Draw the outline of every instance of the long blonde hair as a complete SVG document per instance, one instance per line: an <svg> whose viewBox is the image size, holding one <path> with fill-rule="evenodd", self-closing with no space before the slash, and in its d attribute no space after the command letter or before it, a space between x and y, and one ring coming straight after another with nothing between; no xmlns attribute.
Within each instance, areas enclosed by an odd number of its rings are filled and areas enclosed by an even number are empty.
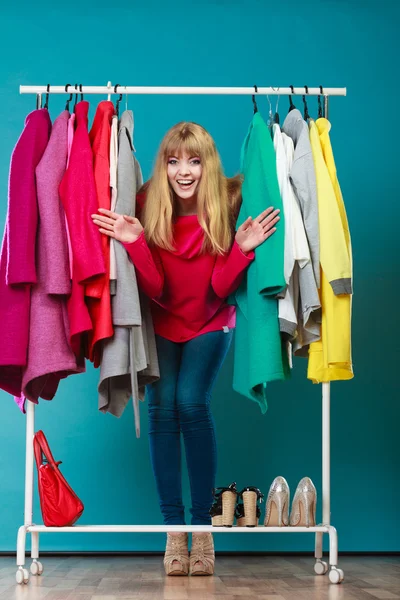
<svg viewBox="0 0 400 600"><path fill-rule="evenodd" d="M167 173L167 163L170 156L180 157L185 150L191 156L199 156L202 167L202 175L199 183L197 197L197 208L198 220L205 234L202 250L221 254L228 251L232 243L235 223L241 198L241 177L228 178L224 176L221 161L212 136L201 126L192 122L182 122L177 124L168 131L162 141L156 159L152 178L145 184L146 200L141 218L148 243L174 252L173 228L172 223L176 210L175 195L169 183Z"/></svg>

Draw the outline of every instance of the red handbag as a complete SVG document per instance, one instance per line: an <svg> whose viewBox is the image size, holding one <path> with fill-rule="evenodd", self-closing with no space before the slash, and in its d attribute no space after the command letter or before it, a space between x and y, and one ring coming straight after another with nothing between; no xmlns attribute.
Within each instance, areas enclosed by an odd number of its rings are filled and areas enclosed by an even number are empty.
<svg viewBox="0 0 400 600"><path fill-rule="evenodd" d="M38 431L34 436L34 451L38 474L38 485L41 509L44 525L48 527L61 527L73 525L83 513L84 505L69 485L58 468L62 461L55 461L48 445L48 443L43 431Z"/></svg>

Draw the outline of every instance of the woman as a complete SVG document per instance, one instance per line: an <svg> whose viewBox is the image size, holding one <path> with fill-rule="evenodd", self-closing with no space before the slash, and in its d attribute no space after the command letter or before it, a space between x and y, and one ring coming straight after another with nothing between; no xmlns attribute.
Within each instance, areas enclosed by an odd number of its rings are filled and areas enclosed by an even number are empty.
<svg viewBox="0 0 400 600"><path fill-rule="evenodd" d="M254 258L253 250L274 233L279 211L268 208L256 218L249 217L235 232L235 217L239 209L241 182L239 178L227 179L223 174L220 158L212 138L202 126L189 122L182 122L171 128L162 141L151 180L144 185L137 198L139 219L100 209L101 215L93 215L94 223L99 226L100 232L121 242L127 250L136 269L139 286L151 299L161 379L148 387L150 453L164 524L185 525L181 488L181 431L183 436L192 497L191 522L195 525L208 525L217 465L214 423L210 408L211 390L230 345L235 324L235 308L226 303L226 298L239 286L245 270ZM168 533L164 564L167 575L193 574L211 575L214 571L214 547L211 533L193 533L191 554L189 561L187 533Z"/></svg>

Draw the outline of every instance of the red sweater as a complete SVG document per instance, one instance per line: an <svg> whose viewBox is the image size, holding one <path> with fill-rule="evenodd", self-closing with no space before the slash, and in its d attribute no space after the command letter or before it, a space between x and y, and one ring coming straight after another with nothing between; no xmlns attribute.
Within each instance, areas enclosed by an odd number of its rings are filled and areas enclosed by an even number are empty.
<svg viewBox="0 0 400 600"><path fill-rule="evenodd" d="M235 241L230 252L224 255L198 254L203 242L204 234L196 215L177 217L174 223L174 244L177 252L171 252L158 247L149 249L143 233L134 243L124 244L135 267L139 285L144 292L152 299L152 311L155 333L174 342L183 342L205 333L235 327L235 307L227 304L224 300L239 286L245 270L254 258L254 251L245 256Z"/></svg>

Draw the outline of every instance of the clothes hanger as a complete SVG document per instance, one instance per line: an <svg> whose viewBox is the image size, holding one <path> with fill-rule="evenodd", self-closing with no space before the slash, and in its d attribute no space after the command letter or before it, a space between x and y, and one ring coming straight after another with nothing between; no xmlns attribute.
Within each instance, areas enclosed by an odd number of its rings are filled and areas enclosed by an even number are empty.
<svg viewBox="0 0 400 600"><path fill-rule="evenodd" d="M50 90L50 84L47 84L47 89L45 103L43 107L41 108L49 110L48 109L49 94Z"/></svg>
<svg viewBox="0 0 400 600"><path fill-rule="evenodd" d="M74 113L75 111L76 106L77 102L78 92L78 84L76 83L74 87L75 87L75 93L76 91L75 95L74 108Z"/></svg>
<svg viewBox="0 0 400 600"><path fill-rule="evenodd" d="M280 121L278 110L280 95L281 94L278 94L277 99L274 116L274 123L279 125ZM279 87L275 90L276 89L272 87L273 90L275 91L279 91L280 88Z"/></svg>
<svg viewBox="0 0 400 600"><path fill-rule="evenodd" d="M119 105L122 99L122 94L121 92L118 99L117 99L115 108L116 116L119 117ZM114 92L116 95L117 91L117 88L120 87L120 84L116 84L114 87Z"/></svg>
<svg viewBox="0 0 400 600"><path fill-rule="evenodd" d="M255 99L255 95L253 93L252 98L252 100L254 108L254 113L255 115L258 111L258 109L257 104ZM255 92L257 95L258 91L257 85L254 85Z"/></svg>
<svg viewBox="0 0 400 600"><path fill-rule="evenodd" d="M70 95L66 102L65 109L65 110L69 112L69 105L73 97L73 95L71 92ZM70 84L66 84L65 88L65 92L68 93L68 88L72 85Z"/></svg>
<svg viewBox="0 0 400 600"><path fill-rule="evenodd" d="M294 104L293 103L291 95L289 95L289 103L290 103L288 112L289 112L296 108ZM293 85L290 85L292 95L294 95L295 94Z"/></svg>
<svg viewBox="0 0 400 600"><path fill-rule="evenodd" d="M308 110L307 102L306 101L305 96L303 93L302 100L303 98L304 108L304 120L307 121L310 117ZM309 93L308 90L308 86L304 86L307 95Z"/></svg>
<svg viewBox="0 0 400 600"><path fill-rule="evenodd" d="M318 86L320 87L320 95L318 95L318 118L322 118L323 116L323 111L321 101L321 95L323 95L323 90L322 86Z"/></svg>
<svg viewBox="0 0 400 600"><path fill-rule="evenodd" d="M271 128L274 122L274 118L272 110L272 105L269 97L267 94L267 99L269 104L268 123L268 127L270 127Z"/></svg>

